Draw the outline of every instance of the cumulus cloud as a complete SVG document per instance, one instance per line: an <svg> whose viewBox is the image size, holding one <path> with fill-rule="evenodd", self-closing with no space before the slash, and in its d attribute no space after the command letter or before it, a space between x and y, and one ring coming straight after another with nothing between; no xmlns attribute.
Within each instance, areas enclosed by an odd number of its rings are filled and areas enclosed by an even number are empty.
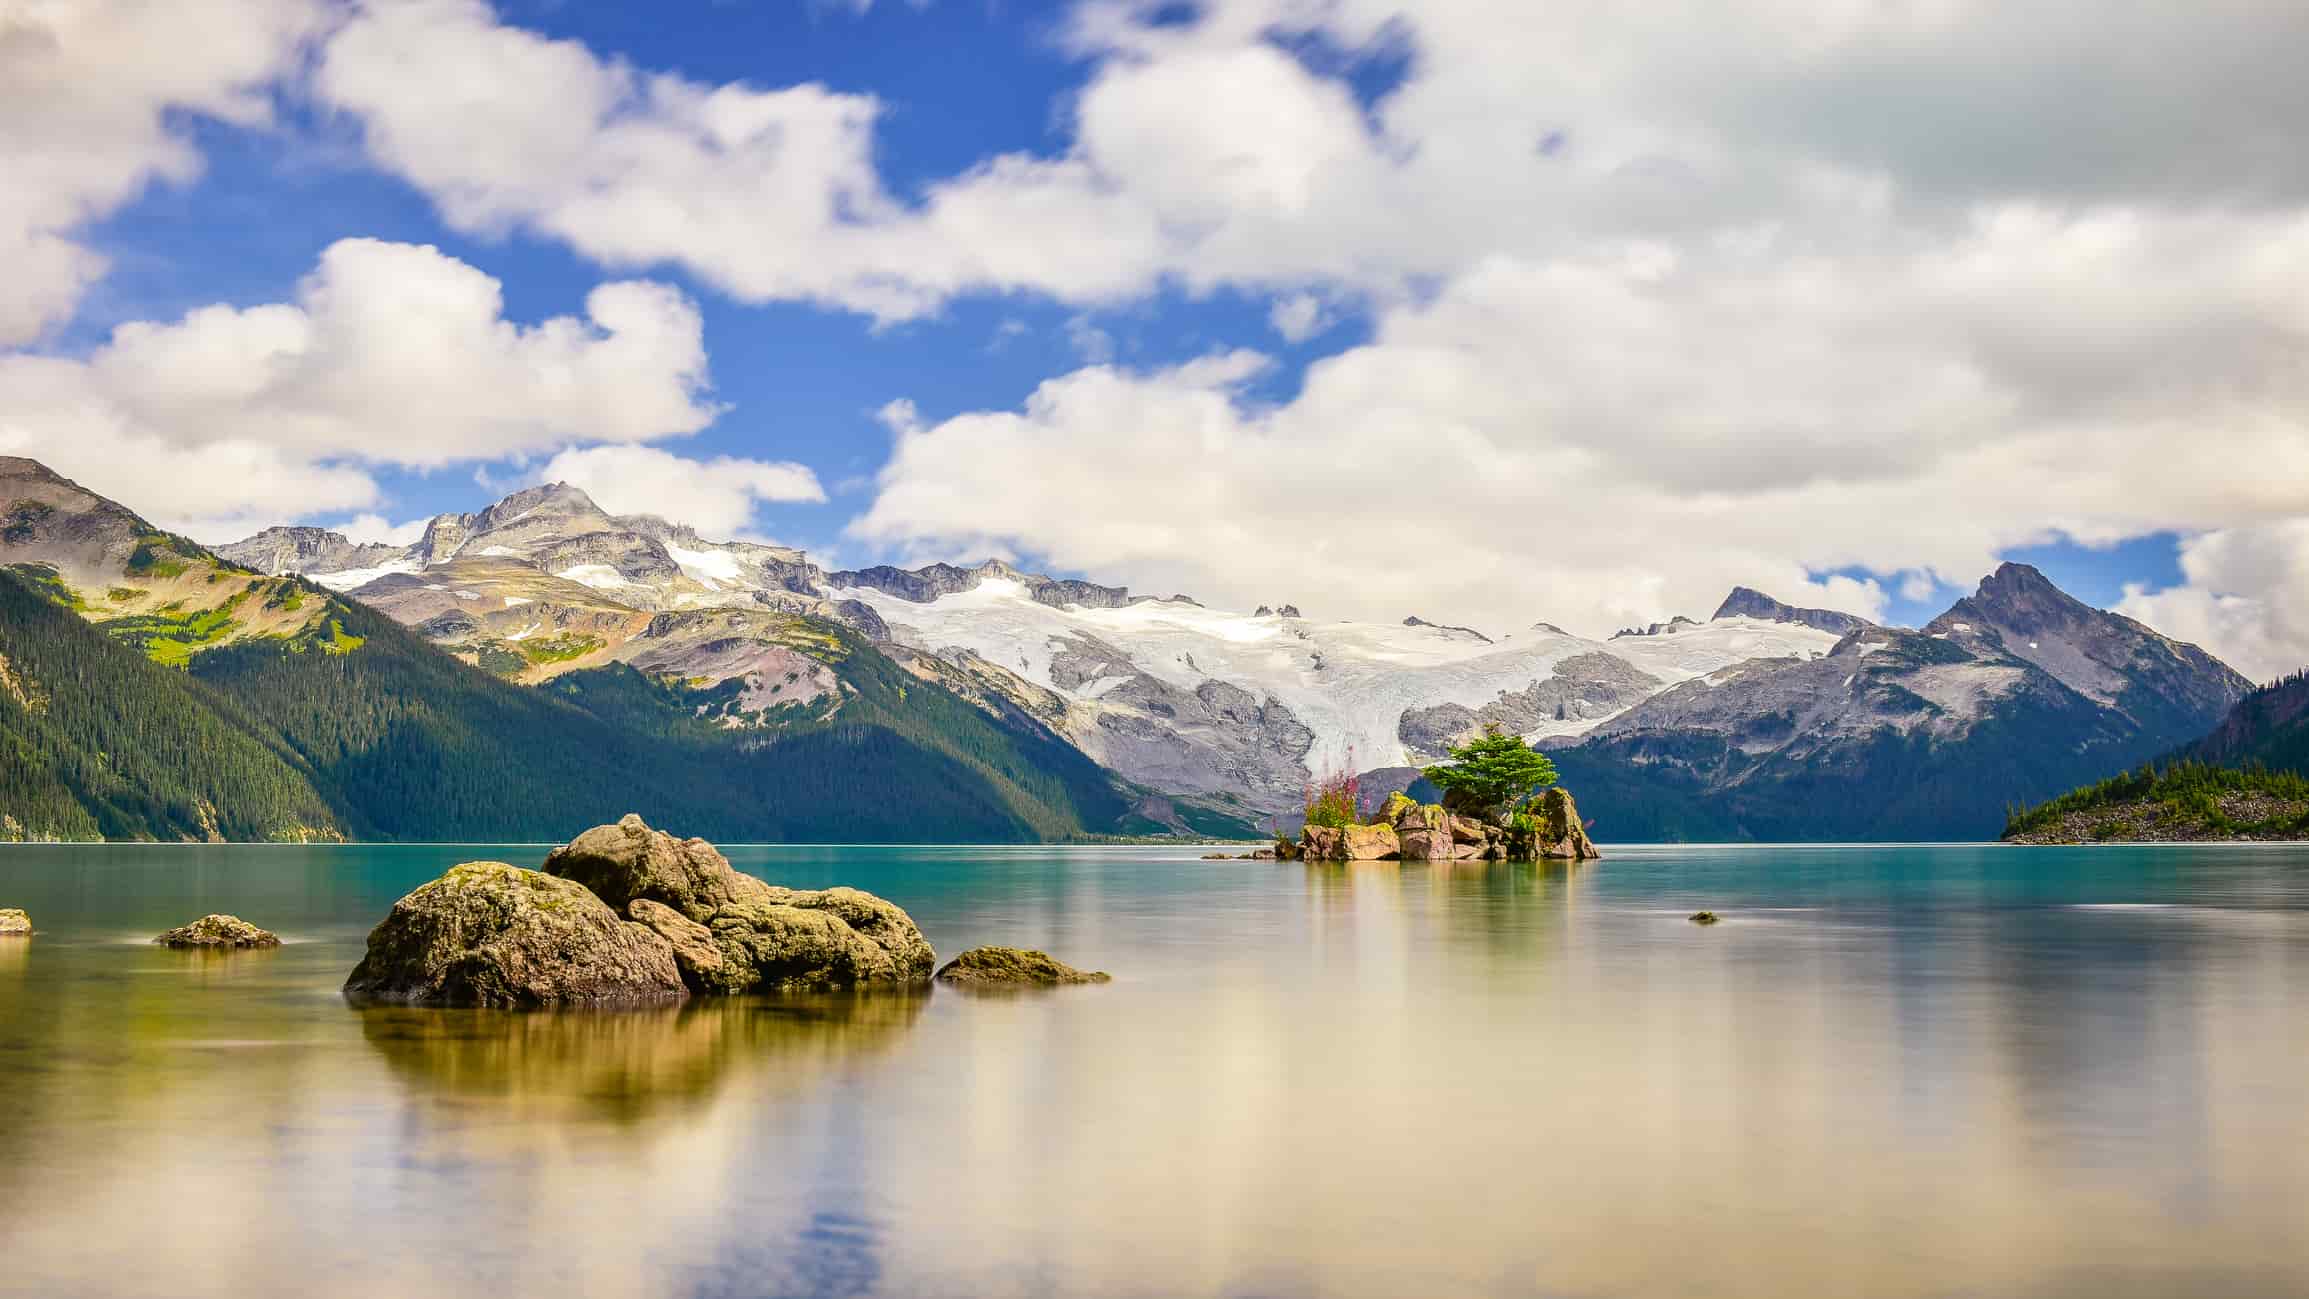
<svg viewBox="0 0 2309 1299"><path fill-rule="evenodd" d="M210 538L242 526L371 507L378 492L364 465L434 466L549 450L575 442L631 442L692 432L713 420L700 322L694 306L665 285L638 283L601 284L587 298L587 318L557 317L529 326L506 320L496 280L432 248L355 239L330 246L291 304L201 307L176 321L125 324L86 359L0 354L0 449L39 458L93 488Z"/></svg>
<svg viewBox="0 0 2309 1299"><path fill-rule="evenodd" d="M814 472L803 464L727 457L694 460L654 447L626 445L570 449L557 454L539 470L540 481L565 482L581 489L613 514L651 514L693 526L711 538L749 534L759 504L823 503L827 497Z"/></svg>
<svg viewBox="0 0 2309 1299"><path fill-rule="evenodd" d="M413 544L421 538L431 520L426 517L395 524L377 513L365 513L347 520L329 525L330 529L357 543L371 543L402 547Z"/></svg>
<svg viewBox="0 0 2309 1299"><path fill-rule="evenodd" d="M27 342L70 313L85 288L103 273L107 260L79 237L82 224L109 214L153 181L185 182L198 172L201 160L176 114L192 113L243 125L263 125L271 115L265 84L284 68L321 13L318 0L239 0L228 19L204 7L156 0L15 0L0 7L0 199L0 345Z"/></svg>
<svg viewBox="0 0 2309 1299"><path fill-rule="evenodd" d="M2218 529L2184 540L2179 556L2185 583L2160 590L2129 583L2118 610L2179 638L2218 647L2224 658L2246 675L2265 682L2309 665L2309 516L2243 527Z"/></svg>
<svg viewBox="0 0 2309 1299"><path fill-rule="evenodd" d="M2297 511L2309 463L2309 378L2293 360L2309 342L2309 315L2254 283L2273 266L2309 270L2300 222L2112 223L2009 211L1981 215L1959 239L1831 266L1765 249L1603 247L1582 258L1499 259L1450 281L1433 300L1382 312L1372 341L1314 364L1297 396L1277 406L1245 400L1223 365L1133 374L1098 366L1045 382L1019 411L974 412L904 429L858 536L882 544L1016 549L1149 587L1181 585L1240 604L1282 589L1316 590L1340 613L1385 619L1413 612L1500 628L1542 618L1589 632L1711 607L1734 582L1877 616L1883 591L1809 576L1824 569L1927 570L1969 582L2007 548L2064 534L2099 541L2170 525L2194 530Z"/></svg>

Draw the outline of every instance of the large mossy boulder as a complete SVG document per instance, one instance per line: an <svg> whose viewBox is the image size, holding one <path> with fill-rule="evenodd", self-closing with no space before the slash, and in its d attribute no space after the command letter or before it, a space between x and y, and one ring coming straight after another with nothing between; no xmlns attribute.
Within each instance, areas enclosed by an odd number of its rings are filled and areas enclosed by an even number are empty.
<svg viewBox="0 0 2309 1299"><path fill-rule="evenodd" d="M281 945L281 940L275 935L237 917L223 914L210 914L186 925L169 930L155 937L154 944L175 948L210 948L233 949L273 948Z"/></svg>
<svg viewBox="0 0 2309 1299"><path fill-rule="evenodd" d="M1109 982L1111 976L1103 972L1075 969L1037 950L987 946L968 950L939 970L935 977L940 982L958 985L983 986L1049 986Z"/></svg>
<svg viewBox="0 0 2309 1299"><path fill-rule="evenodd" d="M736 871L719 851L702 839L680 839L647 826L639 815L629 814L613 825L596 826L549 854L543 866L545 873L580 883L616 911L625 913L634 901L644 899L666 906L701 924L721 906L765 900L772 888L757 878Z"/></svg>
<svg viewBox="0 0 2309 1299"><path fill-rule="evenodd" d="M851 887L806 892L771 887L763 900L728 904L716 910L704 921L729 967L723 990L740 991L756 988L774 990L831 989L874 983L921 983L931 978L936 954L909 916L893 903Z"/></svg>
<svg viewBox="0 0 2309 1299"><path fill-rule="evenodd" d="M702 839L680 839L647 826L638 815L629 814L615 824L595 827L547 856L546 873L583 884L608 905L668 940L687 986L700 993L844 988L869 983L923 983L931 977L936 955L906 912L884 899L850 887L805 892L776 886L736 870L718 850Z"/></svg>
<svg viewBox="0 0 2309 1299"><path fill-rule="evenodd" d="M346 982L344 992L361 999L510 1007L646 1002L679 999L688 993L672 944L653 929L624 919L580 883L499 862L463 862L399 900L369 937L367 953Z"/></svg>
<svg viewBox="0 0 2309 1299"><path fill-rule="evenodd" d="M11 908L0 908L0 937L9 936L29 936L32 932L32 926L26 910Z"/></svg>

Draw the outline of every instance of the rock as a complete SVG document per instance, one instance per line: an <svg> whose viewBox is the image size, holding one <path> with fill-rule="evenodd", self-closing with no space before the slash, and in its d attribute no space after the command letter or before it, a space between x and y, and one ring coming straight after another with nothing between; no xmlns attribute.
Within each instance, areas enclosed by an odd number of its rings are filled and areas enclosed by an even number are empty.
<svg viewBox="0 0 2309 1299"><path fill-rule="evenodd" d="M670 1000L688 995L672 943L650 926L625 920L579 882L498 862L478 861L461 864L403 897L369 936L367 953L345 983L346 994L366 999L509 1007Z"/></svg>
<svg viewBox="0 0 2309 1299"><path fill-rule="evenodd" d="M1424 824L1419 815L1421 806L1406 794L1400 791L1390 794L1375 820L1401 828L1407 823Z"/></svg>
<svg viewBox="0 0 2309 1299"><path fill-rule="evenodd" d="M770 889L768 900L725 904L705 921L731 970L725 990L738 991L754 988L789 990L838 988L877 982L920 983L931 977L936 955L905 912L887 901L855 889L837 888L814 892Z"/></svg>
<svg viewBox="0 0 2309 1299"><path fill-rule="evenodd" d="M711 844L701 839L681 840L647 826L638 815L629 814L613 825L596 826L546 857L544 872L582 884L614 911L624 912L636 898L655 901L701 923L724 904L763 901L771 890L762 880L737 872Z"/></svg>
<svg viewBox="0 0 2309 1299"><path fill-rule="evenodd" d="M1458 815L1448 815L1448 823L1454 843L1480 845L1487 840L1486 826L1480 821L1470 817Z"/></svg>
<svg viewBox="0 0 2309 1299"><path fill-rule="evenodd" d="M1208 853L1201 855L1200 859L1208 861L1217 860L1233 860L1232 855L1222 852L1217 853Z"/></svg>
<svg viewBox="0 0 2309 1299"><path fill-rule="evenodd" d="M1339 861L1347 859L1344 831L1338 828L1311 825L1304 828L1298 855L1309 861Z"/></svg>
<svg viewBox="0 0 2309 1299"><path fill-rule="evenodd" d="M1272 848L1262 848L1245 855L1246 858L1254 860L1275 860L1282 856L1284 849L1282 845Z"/></svg>
<svg viewBox="0 0 2309 1299"><path fill-rule="evenodd" d="M1300 860L1304 853L1303 845L1299 842L1279 838L1271 852L1274 858L1281 861Z"/></svg>
<svg viewBox="0 0 2309 1299"><path fill-rule="evenodd" d="M1406 862L1450 861L1455 850L1447 832L1420 827L1397 831L1398 846L1397 859Z"/></svg>
<svg viewBox="0 0 2309 1299"><path fill-rule="evenodd" d="M1005 947L988 946L968 950L936 972L936 980L950 984L979 985L1032 985L1043 986L1109 982L1111 977L1103 972L1079 970L1057 961L1043 952Z"/></svg>
<svg viewBox="0 0 2309 1299"><path fill-rule="evenodd" d="M1341 828L1313 826L1305 827L1300 847L1302 855L1309 861L1368 861L1397 859L1400 847L1396 830L1391 825L1355 825Z"/></svg>
<svg viewBox="0 0 2309 1299"><path fill-rule="evenodd" d="M281 946L278 937L234 916L211 913L189 924L162 933L153 940L155 944L175 948L268 948Z"/></svg>
<svg viewBox="0 0 2309 1299"><path fill-rule="evenodd" d="M1492 819L1497 810L1463 788L1453 788L1445 791L1442 804L1448 812L1476 821L1487 821Z"/></svg>
<svg viewBox="0 0 2309 1299"><path fill-rule="evenodd" d="M1551 787L1542 794L1532 814L1538 826L1535 854L1538 858L1581 860L1599 859L1602 855L1589 838L1570 794L1561 787Z"/></svg>
<svg viewBox="0 0 2309 1299"><path fill-rule="evenodd" d="M32 934L32 927L27 913L21 909L0 909L0 936L20 936Z"/></svg>
<svg viewBox="0 0 2309 1299"><path fill-rule="evenodd" d="M734 991L733 985L746 982L727 959L712 930L661 903L644 898L634 900L626 909L630 918L654 931L671 945L676 965L686 986L697 992Z"/></svg>
<svg viewBox="0 0 2309 1299"><path fill-rule="evenodd" d="M1398 858L1400 849L1399 837L1394 827L1387 825L1360 825L1347 827L1343 832L1346 859L1356 861L1390 860Z"/></svg>
<svg viewBox="0 0 2309 1299"><path fill-rule="evenodd" d="M1704 910L1693 914L1690 918L1691 922L1698 925L1707 926L1719 923L1720 918L1713 912Z"/></svg>

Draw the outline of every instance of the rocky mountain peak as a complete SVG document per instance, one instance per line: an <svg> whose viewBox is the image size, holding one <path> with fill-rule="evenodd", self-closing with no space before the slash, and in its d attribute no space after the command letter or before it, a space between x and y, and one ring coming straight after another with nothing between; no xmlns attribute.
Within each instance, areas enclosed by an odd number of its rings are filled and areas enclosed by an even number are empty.
<svg viewBox="0 0 2309 1299"><path fill-rule="evenodd" d="M379 565L401 554L400 548L378 543L355 543L341 533L310 526L273 526L247 538L215 548L217 553L228 561L270 575L330 571Z"/></svg>
<svg viewBox="0 0 2309 1299"><path fill-rule="evenodd" d="M477 533L497 530L527 519L577 518L609 524L612 518L582 490L567 483L550 483L516 491L472 517L472 530Z"/></svg>
<svg viewBox="0 0 2309 1299"><path fill-rule="evenodd" d="M2068 594L2032 565L2007 562L1983 580L1974 595L1962 599L1925 627L1926 633L1986 655L2007 654L2032 663L2081 695L2132 714L2140 722L2200 733L2214 724L2251 686L2242 676L2199 647L2174 641L2129 618L2088 605Z"/></svg>
<svg viewBox="0 0 2309 1299"><path fill-rule="evenodd" d="M1844 612L1791 606L1752 588L1737 585L1718 607L1710 620L1732 617L1746 617L1768 622L1798 623L1841 636L1874 625L1870 620Z"/></svg>

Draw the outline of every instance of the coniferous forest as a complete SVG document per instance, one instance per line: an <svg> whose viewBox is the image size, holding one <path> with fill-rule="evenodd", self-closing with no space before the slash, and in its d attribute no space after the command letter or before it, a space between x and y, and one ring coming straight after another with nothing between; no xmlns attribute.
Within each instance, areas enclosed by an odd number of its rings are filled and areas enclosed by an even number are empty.
<svg viewBox="0 0 2309 1299"><path fill-rule="evenodd" d="M630 810L705 837L765 841L1009 841L1065 838L1114 828L1128 810L1124 792L1085 756L1043 730L1000 722L934 685L914 678L845 628L831 628L852 694L831 717L764 729L728 728L697 693L618 666L570 674L541 689L512 686L445 654L384 616L342 600L337 652L322 643L256 639L204 652L183 669L164 666L90 625L21 573L0 574L0 757L1 834L24 838L550 840Z"/></svg>

